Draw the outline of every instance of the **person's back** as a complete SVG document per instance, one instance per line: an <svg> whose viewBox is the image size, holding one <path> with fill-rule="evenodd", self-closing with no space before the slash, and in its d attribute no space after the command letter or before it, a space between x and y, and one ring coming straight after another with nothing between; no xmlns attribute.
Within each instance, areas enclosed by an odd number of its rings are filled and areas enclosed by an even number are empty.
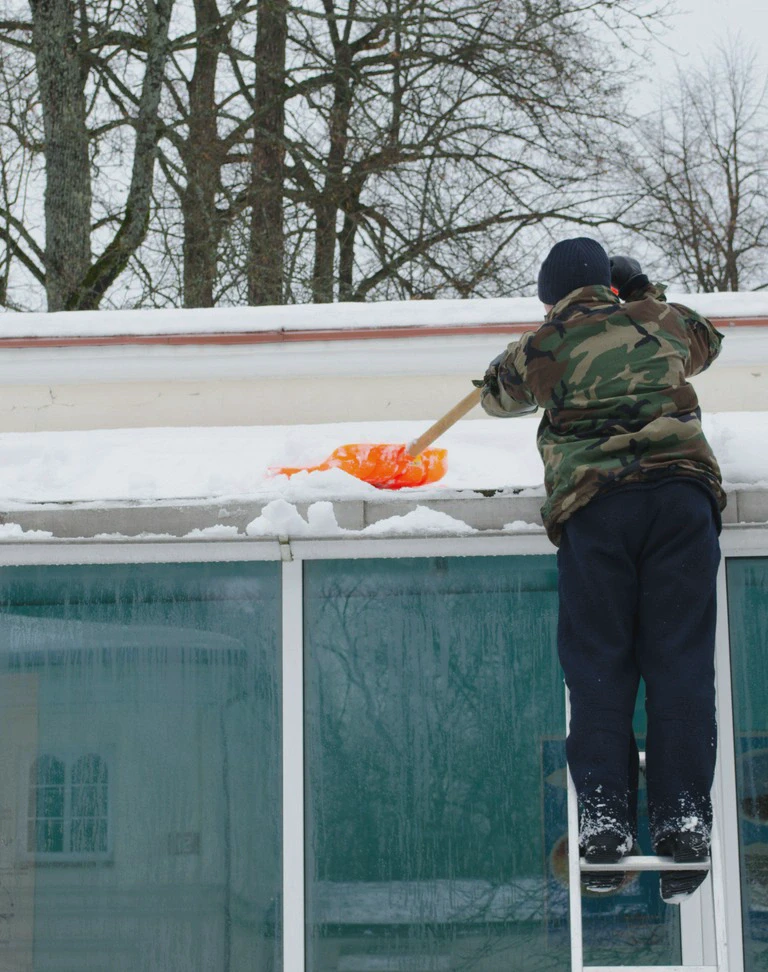
<svg viewBox="0 0 768 972"><path fill-rule="evenodd" d="M688 308L665 303L662 289L652 287L635 262L618 257L615 275L620 297L611 291L611 264L597 242L582 238L557 244L541 267L538 292L548 312L544 323L492 362L485 377L481 404L489 414L507 417L544 408L537 441L545 466L547 500L542 511L549 536L558 547L559 596L558 651L571 695L571 725L565 749L580 801L580 848L590 862L616 861L630 851L636 838L637 752L631 721L640 677L645 680L648 733L646 743L650 825L654 848L681 861L700 860L707 852L711 819L710 790L715 763L714 661L715 593L719 554L720 509L725 503L718 466L702 430L697 397L687 378L706 368L719 352L721 337L709 322ZM663 873L661 888L667 902L687 895L699 885L703 875L696 871ZM590 890L607 891L617 888L620 877L596 874L590 880Z"/></svg>
<svg viewBox="0 0 768 972"><path fill-rule="evenodd" d="M571 292L553 307L542 326L513 345L498 370L499 385L519 399L506 404L505 414L518 414L534 405L545 409L538 433L538 446L543 459L548 500L542 511L552 540L558 542L564 520L594 497L618 485L669 475L688 476L708 487L719 507L724 505L719 466L703 434L696 392L686 378L705 370L718 354L721 338L710 323L689 309L663 301L663 289L645 284L624 304L606 286L589 286ZM483 406L492 414L498 414L487 394Z"/></svg>

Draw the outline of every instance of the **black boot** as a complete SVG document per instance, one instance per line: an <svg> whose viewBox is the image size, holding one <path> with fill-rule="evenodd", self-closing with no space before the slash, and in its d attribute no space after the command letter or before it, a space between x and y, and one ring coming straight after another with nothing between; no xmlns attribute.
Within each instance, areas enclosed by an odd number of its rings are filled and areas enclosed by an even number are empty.
<svg viewBox="0 0 768 972"><path fill-rule="evenodd" d="M627 852L627 838L610 832L600 834L596 834L585 840L582 850L582 855L587 863L608 864L618 863ZM626 876L624 872L587 872L582 872L581 881L583 890L594 893L608 893L618 890L624 882Z"/></svg>
<svg viewBox="0 0 768 972"><path fill-rule="evenodd" d="M680 832L671 834L659 842L657 852L662 855L669 855L678 863L695 863L708 861L709 855L709 842L703 834L695 832ZM690 897L704 881L707 874L706 870L662 872L660 876L660 895L667 904L679 904Z"/></svg>

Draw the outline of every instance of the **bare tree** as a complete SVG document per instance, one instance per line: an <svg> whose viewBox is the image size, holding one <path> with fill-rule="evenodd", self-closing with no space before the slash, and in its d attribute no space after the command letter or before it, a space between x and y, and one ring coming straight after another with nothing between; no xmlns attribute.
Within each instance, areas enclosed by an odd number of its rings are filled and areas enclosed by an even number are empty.
<svg viewBox="0 0 768 972"><path fill-rule="evenodd" d="M208 308L218 302L234 280L246 282L246 291L237 294L251 303L281 303L283 291L283 189L285 70L288 6L286 0L230 0L221 4L214 0L193 0L193 21L175 42L166 81L167 99L160 152L163 177L178 199L180 208L181 262L180 283L183 306ZM173 247L172 235L159 213L158 244ZM240 217L251 222L245 235L234 225ZM245 47L252 31L256 42L249 53Z"/></svg>
<svg viewBox="0 0 768 972"><path fill-rule="evenodd" d="M613 120L620 115L620 67L638 32L656 24L665 0L349 0L308 0L294 7L285 0L196 0L185 6L157 0L31 0L31 21L22 0L0 0L0 58L17 57L24 63L12 76L35 78L32 110L23 110L21 89L14 87L0 118L0 234L9 247L1 278L11 280L11 268L24 268L29 280L45 284L50 309L97 307L103 301L133 305L259 303L476 295L509 292L527 278L531 232L564 219L602 226L614 219L619 208L598 183L613 139ZM44 164L46 208L43 233L25 209L20 171Z"/></svg>
<svg viewBox="0 0 768 972"><path fill-rule="evenodd" d="M241 53L233 37L235 29L247 24L257 5L249 0L235 0L219 5L216 0L193 0L194 21L175 42L166 81L168 96L160 152L163 174L179 200L182 225L182 302L185 307L211 307L216 302L219 279L219 261L222 238L232 220L241 214L248 202L244 188L227 176L227 169L246 159L248 138L253 127L254 112L250 81L243 79L237 66ZM236 72L222 70L233 64Z"/></svg>
<svg viewBox="0 0 768 972"><path fill-rule="evenodd" d="M613 38L630 39L632 18L639 16L636 3L545 0L536 4L508 0L315 0L292 12L291 39L294 51L288 122L288 194L313 214L314 244L309 281L313 300L360 299L375 296L483 293L482 286L514 248L512 244L523 230L548 220L579 219L595 224L613 217L609 202L595 183L608 152L621 97L617 71L611 69L615 55L629 56ZM635 26L645 30L661 12L646 4ZM614 28L611 45L601 43L609 22Z"/></svg>
<svg viewBox="0 0 768 972"><path fill-rule="evenodd" d="M24 50L34 61L43 134L39 148L45 160L45 239L42 266L34 262L34 275L44 277L49 310L95 309L144 239L149 221L159 123L158 115L168 49L168 39L173 0L149 0L136 6L65 0L30 0L31 22L20 18L0 21L0 45ZM132 148L130 179L119 214L107 203L108 218L93 223L95 163L105 137L124 125L130 125ZM134 106L127 118L113 119L99 112L106 97ZM96 257L92 255L95 232L110 226L114 229ZM137 70L141 72L141 83L134 83ZM135 24L137 31L126 28L126 22Z"/></svg>
<svg viewBox="0 0 768 972"><path fill-rule="evenodd" d="M768 285L765 263L768 252L768 157L765 152L768 118L767 77L758 70L755 56L736 43L719 48L712 62L704 70L679 69L676 93L663 104L661 113L642 126L642 138L634 141L627 154L626 169L640 198L625 214L625 220L662 251L668 267L684 285L705 292L762 289Z"/></svg>
<svg viewBox="0 0 768 972"><path fill-rule="evenodd" d="M158 187L154 225L145 254L135 256L134 267L142 280L142 300L157 304L168 298L169 288L155 286L154 277L171 266L177 278L178 299L185 307L209 307L221 302L279 303L283 300L284 258L284 118L288 0L195 0L180 36L174 40L166 81L166 98L159 154L163 183ZM178 200L179 213L175 214L171 195ZM247 46L254 34L255 42L249 51Z"/></svg>
<svg viewBox="0 0 768 972"><path fill-rule="evenodd" d="M234 75L254 114L249 172L231 165L243 150L233 144L221 190L227 201L219 251L220 296L257 303L312 299L318 301L454 294L464 296L509 289L519 263L529 267L517 238L533 226L560 219L579 219L590 225L604 224L616 213L595 181L607 156L620 88L606 69L616 42L605 48L589 38L608 22L628 29L639 5L627 2L546 2L534 6L515 0L453 0L440 6L424 0L315 0L291 8L282 0L259 0L253 84L243 48L229 47ZM641 31L656 22L659 6L646 3L636 25ZM247 226L237 223L243 197L237 182L247 184Z"/></svg>
<svg viewBox="0 0 768 972"><path fill-rule="evenodd" d="M30 185L39 180L40 172L37 164L42 138L41 132L36 132L34 107L36 96L33 68L22 50L11 47L0 50L0 239L4 244L0 257L0 306L23 310L21 287L12 287L13 269L19 267L24 277L31 280L31 287L45 287L44 251L34 232L35 217L32 211ZM12 289L17 295L16 300L12 296Z"/></svg>

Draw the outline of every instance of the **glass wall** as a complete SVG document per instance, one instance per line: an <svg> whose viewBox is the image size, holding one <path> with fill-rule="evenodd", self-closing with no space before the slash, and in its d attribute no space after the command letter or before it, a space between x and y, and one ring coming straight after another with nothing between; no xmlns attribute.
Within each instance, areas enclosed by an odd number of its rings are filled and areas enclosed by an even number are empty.
<svg viewBox="0 0 768 972"><path fill-rule="evenodd" d="M740 820L739 826L745 965L747 971L768 969L768 650L768 558L728 559L727 566L728 597L736 754L737 802Z"/></svg>
<svg viewBox="0 0 768 972"><path fill-rule="evenodd" d="M312 562L305 563L305 619L307 802L307 968L313 972L423 972L568 969L569 963L563 685L556 654L556 568L553 558L540 556ZM679 909L664 907L658 896L658 875L642 874L615 895L585 901L586 962L590 964L679 964Z"/></svg>
<svg viewBox="0 0 768 972"><path fill-rule="evenodd" d="M0 577L0 972L281 972L280 565L275 562L2 568ZM316 972L540 972L569 969L563 685L555 645L557 607L555 558L534 556L306 561L304 567L307 969ZM768 967L768 559L727 561L747 972ZM679 910L660 903L656 873L634 876L617 895L584 899L585 962L602 965L670 965L680 963ZM634 723L642 747L644 728L641 698ZM640 843L650 852L644 815Z"/></svg>
<svg viewBox="0 0 768 972"><path fill-rule="evenodd" d="M0 570L0 949L1 972L246 972L279 969L280 835L280 573L276 564L159 565L7 568Z"/></svg>

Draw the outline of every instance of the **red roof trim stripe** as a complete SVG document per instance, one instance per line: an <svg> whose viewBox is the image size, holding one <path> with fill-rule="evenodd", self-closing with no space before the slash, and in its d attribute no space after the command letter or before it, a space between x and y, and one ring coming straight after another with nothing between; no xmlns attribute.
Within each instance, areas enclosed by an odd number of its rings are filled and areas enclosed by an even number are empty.
<svg viewBox="0 0 768 972"><path fill-rule="evenodd" d="M18 349L64 347L133 346L251 345L288 343L408 338L489 334L512 335L537 328L541 321L526 323L430 326L420 325L396 327L389 326L362 328L316 330L287 330L222 333L192 333L137 335L43 336L17 337L0 337L0 349ZM711 318L713 324L722 329L734 327L768 327L768 317L751 318Z"/></svg>

